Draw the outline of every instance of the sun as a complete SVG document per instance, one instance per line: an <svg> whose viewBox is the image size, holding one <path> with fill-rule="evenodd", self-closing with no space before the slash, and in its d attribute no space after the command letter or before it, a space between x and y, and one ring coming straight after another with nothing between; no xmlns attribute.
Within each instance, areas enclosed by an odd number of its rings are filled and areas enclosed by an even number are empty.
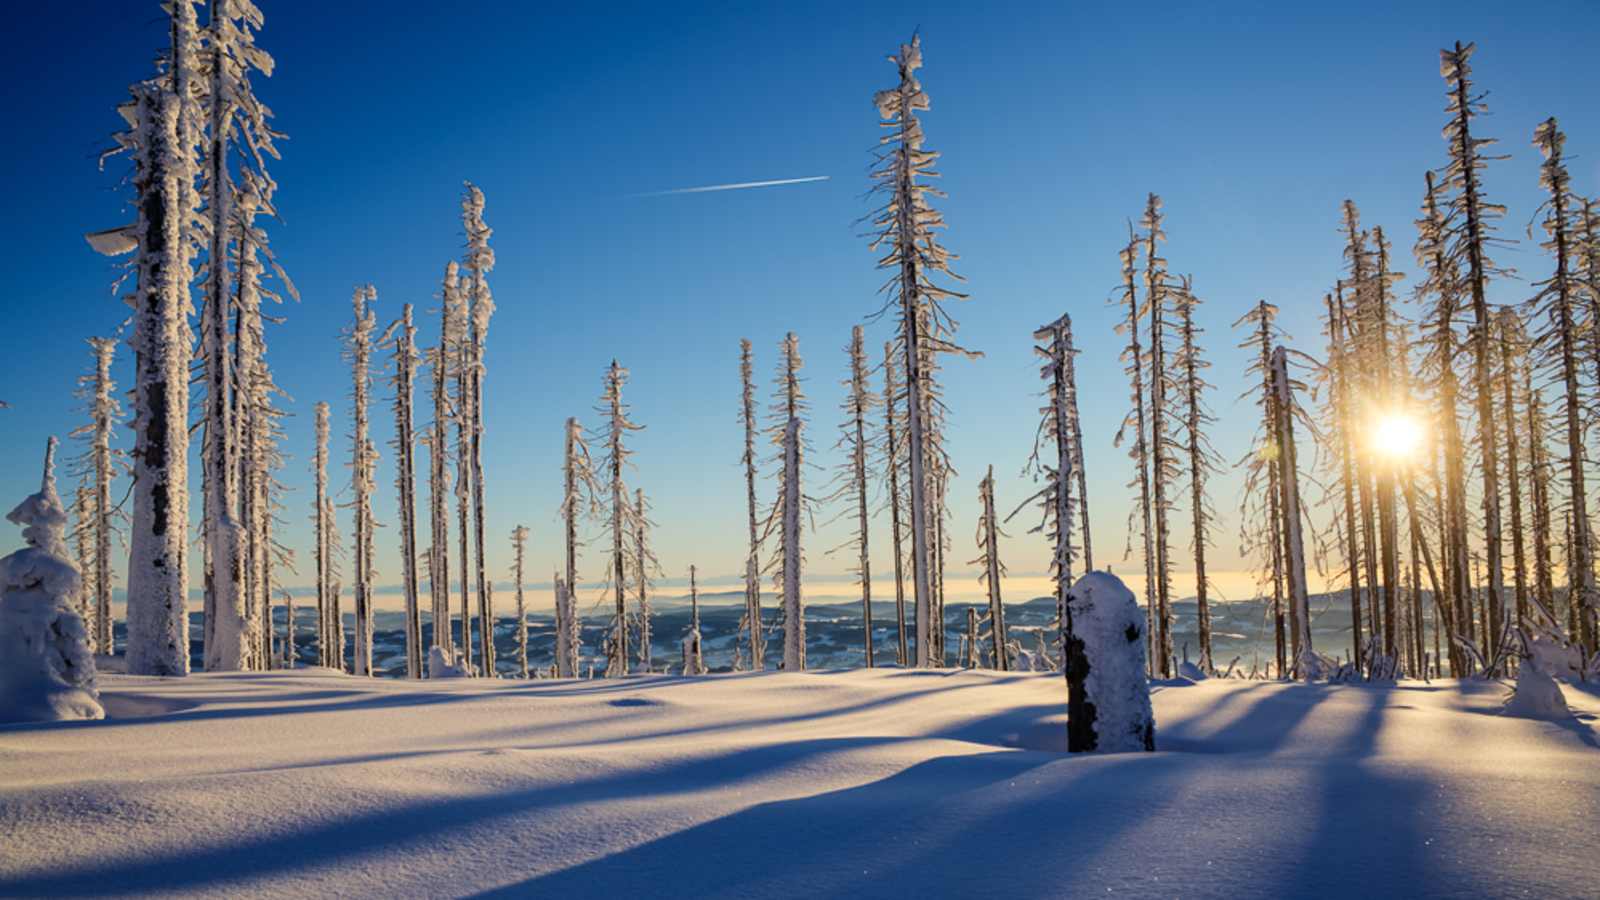
<svg viewBox="0 0 1600 900"><path fill-rule="evenodd" d="M1375 422L1370 437L1371 448L1379 455L1396 462L1405 462L1417 458L1423 442L1424 431L1421 423L1415 416L1403 411L1396 410L1381 414Z"/></svg>

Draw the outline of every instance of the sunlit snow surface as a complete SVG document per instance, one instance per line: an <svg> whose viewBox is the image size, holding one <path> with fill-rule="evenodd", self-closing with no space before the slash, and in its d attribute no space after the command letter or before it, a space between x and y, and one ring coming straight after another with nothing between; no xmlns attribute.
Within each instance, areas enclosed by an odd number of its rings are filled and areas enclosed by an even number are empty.
<svg viewBox="0 0 1600 900"><path fill-rule="evenodd" d="M1595 732L1600 695L1564 688L1577 717L1562 724L1500 717L1500 684L1440 682L1381 688L1218 681L1154 689L1158 752L1085 757L1063 755L1064 685L1053 675L884 670L586 681L405 683L307 671L162 679L102 676L107 721L0 727L0 895L443 896L495 892L553 897L1022 896L1595 896L1600 845L1600 753Z"/></svg>

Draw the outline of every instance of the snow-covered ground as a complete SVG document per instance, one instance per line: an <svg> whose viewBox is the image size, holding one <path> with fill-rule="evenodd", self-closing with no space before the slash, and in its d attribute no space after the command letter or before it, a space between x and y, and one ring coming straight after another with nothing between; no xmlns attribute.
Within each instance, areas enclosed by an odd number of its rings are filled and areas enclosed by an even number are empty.
<svg viewBox="0 0 1600 900"><path fill-rule="evenodd" d="M1367 687L1224 681L1154 688L1158 753L1068 757L1063 753L1065 688L1054 675L884 670L589 681L420 682L357 679L314 670L164 680L102 675L106 721L0 726L0 895L210 894L304 896L437 896L488 893L557 897L618 896L1477 896L1588 897L1600 896L1600 695L1564 688L1578 717L1559 724L1498 716L1503 687L1479 682Z"/></svg>

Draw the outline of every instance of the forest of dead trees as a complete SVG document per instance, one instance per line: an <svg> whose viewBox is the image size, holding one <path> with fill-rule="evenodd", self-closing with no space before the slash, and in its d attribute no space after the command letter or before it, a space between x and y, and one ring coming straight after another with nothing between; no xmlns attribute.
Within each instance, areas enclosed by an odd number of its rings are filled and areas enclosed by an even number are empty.
<svg viewBox="0 0 1600 900"><path fill-rule="evenodd" d="M1362 221L1356 197L1326 211L1343 238L1326 249L1334 277L1323 296L1231 302L1235 338L1246 351L1255 436L1243 459L1222 459L1207 436L1216 425L1199 287L1166 257L1162 198L1151 192L1123 235L1106 235L1131 409L1117 431L1086 436L1126 448L1133 505L1123 557L1142 562L1150 674L1156 678L1243 671L1214 654L1207 555L1221 538L1207 482L1233 466L1245 477L1237 540L1257 571L1275 653L1252 672L1297 679L1502 676L1537 658L1576 678L1600 675L1590 453L1600 406L1600 207L1572 190L1563 135L1555 117L1520 125L1544 158L1537 174L1505 166L1483 124L1484 96L1471 81L1471 43L1440 51L1445 107L1439 167L1419 174L1410 263L1396 255L1396 236ZM253 40L263 15L250 0L213 0L202 25L194 0L168 3L171 40L150 78L131 86L113 153L129 157L134 223L88 236L97 251L128 258L127 319L111 337L91 337L74 508L87 628L97 652L113 652L111 598L116 571L126 568L128 672L167 675L189 672L188 543L199 534L206 670L257 670L294 663L295 617L280 636L273 610L294 601L284 582L301 557L274 534L282 518L310 506L315 627L297 642L321 665L371 675L377 529L371 504L385 466L393 475L400 517L383 532L400 550L407 674L619 675L671 665L652 657L652 585L664 571L653 550L649 497L634 475L628 370L615 358L605 365L591 421L564 420L559 537L514 529L516 660L496 660L494 583L485 567L485 410L497 399L487 376L494 256L483 191L467 183L459 204L465 247L445 265L436 309L379 322L373 285L357 286L341 344L352 382L344 409L316 400L312 497L290 498L280 481L286 398L273 381L267 341L294 286L268 247L278 187L268 171L280 137L252 85L274 62ZM902 666L1063 667L1072 638L1074 575L1094 571L1071 313L1055 314L1032 335L1041 364L1041 421L1025 467L1038 491L1014 510L997 509L992 464L980 482L976 543L985 599L946 640L947 575L956 552L949 500L959 477L946 446L953 420L942 385L975 352L959 343L952 307L963 298L931 182L939 155L926 144L921 40L915 36L892 56L896 81L873 96L881 132L869 173L876 206L865 219L884 282L870 320L893 323L880 355L860 325L843 328L844 359L828 358L846 387L836 447L844 456L825 492L810 484L813 431L798 337L791 331L772 347L772 392L763 416L755 345L739 345L740 473L748 535L736 669L806 668L804 574L814 509L825 506L853 526L843 552L861 589L863 664L873 665L875 635ZM1031 505L1030 531L1049 545L1057 618L1035 649L1007 631L1000 528ZM1538 178L1537 246L1519 283L1494 259L1510 242L1490 190L1498 180ZM528 663L525 562L540 547L555 556L555 656L547 668ZM1347 645L1313 648L1311 576L1329 583L1323 602L1349 607ZM1194 571L1198 662L1175 648L1178 569ZM127 421L110 372L122 344L133 352L132 448L117 448L114 434ZM1295 341L1277 325L1280 303L1314 309L1324 324L1320 341ZM872 572L893 573L895 622L873 622ZM686 674L704 673L695 569L688 565L696 607L682 662ZM612 614L599 646L583 647L584 594ZM191 432L198 437L202 488L196 527L187 492ZM373 403L393 417L389 461L379 454ZM889 546L868 543L871 520L889 522ZM334 496L346 497L353 530L341 533ZM419 528L417 490L426 476L426 529ZM330 461L349 472L348 490L330 482ZM344 450L333 447L336 417L343 420Z"/></svg>

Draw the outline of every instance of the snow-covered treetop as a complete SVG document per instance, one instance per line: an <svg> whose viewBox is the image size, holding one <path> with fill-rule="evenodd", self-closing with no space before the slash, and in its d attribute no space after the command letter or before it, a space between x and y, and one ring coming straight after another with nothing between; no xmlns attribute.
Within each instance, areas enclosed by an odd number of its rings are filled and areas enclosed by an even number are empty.
<svg viewBox="0 0 1600 900"><path fill-rule="evenodd" d="M58 439L52 437L48 440L40 491L26 498L7 514L8 521L23 527L23 538L28 545L61 559L70 559L70 552L65 541L65 530L68 523L68 515L56 489L54 458Z"/></svg>
<svg viewBox="0 0 1600 900"><path fill-rule="evenodd" d="M470 315L473 335L478 344L480 352L495 305L487 281L487 274L495 265L494 250L487 245L493 230L484 223L484 195L478 187L467 181L462 203L462 221L467 240L466 266L470 274Z"/></svg>

